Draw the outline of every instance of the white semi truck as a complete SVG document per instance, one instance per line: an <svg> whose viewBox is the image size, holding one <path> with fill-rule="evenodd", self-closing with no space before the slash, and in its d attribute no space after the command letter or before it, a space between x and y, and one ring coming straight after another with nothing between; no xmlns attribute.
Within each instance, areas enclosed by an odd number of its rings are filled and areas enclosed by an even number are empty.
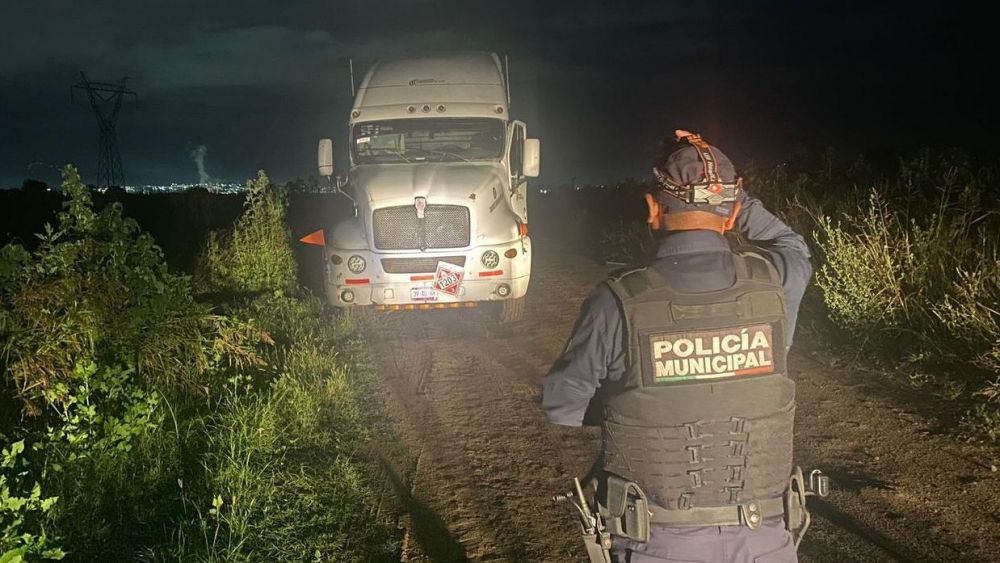
<svg viewBox="0 0 1000 563"><path fill-rule="evenodd" d="M337 186L354 201L354 216L338 223L323 236L326 292L330 303L354 313L372 309L393 310L469 307L491 301L501 322L515 321L521 316L531 270L532 248L528 234L527 179L539 175L540 142L527 137L526 124L509 116L509 89L504 65L496 54L474 52L378 61L368 72L356 93L349 119L349 174L336 179ZM319 174L333 176L332 140L323 138L319 144Z"/></svg>

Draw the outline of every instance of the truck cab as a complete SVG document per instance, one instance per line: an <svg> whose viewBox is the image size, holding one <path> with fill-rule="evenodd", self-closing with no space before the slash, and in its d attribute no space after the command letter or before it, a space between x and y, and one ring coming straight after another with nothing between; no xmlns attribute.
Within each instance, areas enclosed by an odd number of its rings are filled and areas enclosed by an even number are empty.
<svg viewBox="0 0 1000 563"><path fill-rule="evenodd" d="M379 61L367 72L355 96L348 122L349 173L337 183L354 200L355 215L335 225L325 236L325 286L329 303L356 313L361 309L397 310L470 307L485 302L494 302L501 322L519 319L530 277L532 250L528 232L527 179L538 175L540 154L539 140L528 138L526 124L510 118L507 80L500 59L491 53L459 53ZM319 147L320 174L332 176L332 141L323 139Z"/></svg>

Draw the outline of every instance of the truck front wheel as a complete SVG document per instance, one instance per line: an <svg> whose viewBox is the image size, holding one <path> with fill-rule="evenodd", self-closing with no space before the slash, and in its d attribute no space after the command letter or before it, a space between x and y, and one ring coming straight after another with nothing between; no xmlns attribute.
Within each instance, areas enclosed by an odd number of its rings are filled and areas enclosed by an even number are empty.
<svg viewBox="0 0 1000 563"><path fill-rule="evenodd" d="M501 302L498 314L498 321L502 324L512 323L520 320L523 317L525 297L508 299Z"/></svg>

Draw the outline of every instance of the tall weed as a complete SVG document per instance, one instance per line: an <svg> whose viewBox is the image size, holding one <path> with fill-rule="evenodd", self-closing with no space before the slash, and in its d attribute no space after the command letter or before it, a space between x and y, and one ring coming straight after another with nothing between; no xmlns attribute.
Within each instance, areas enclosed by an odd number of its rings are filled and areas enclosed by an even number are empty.
<svg viewBox="0 0 1000 563"><path fill-rule="evenodd" d="M65 168L63 191L68 197L56 227L48 226L36 251L32 254L17 246L8 246L0 255L0 274L4 283L0 290L0 328L3 332L2 358L7 372L34 414L38 412L38 399L43 396L52 404L63 400L51 390L71 388L78 365L90 363L131 368L135 378L145 382L190 383L212 366L219 338L231 338L237 351L239 341L255 337L248 331L225 331L208 307L194 300L188 278L171 273L153 239L132 220L122 216L120 204L112 203L99 212L95 211L88 190L73 167Z"/></svg>
<svg viewBox="0 0 1000 563"><path fill-rule="evenodd" d="M966 417L967 424L992 436L1000 436L1000 238L1000 208L995 197L1000 191L996 167L978 165L961 152L925 152L900 162L897 176L883 179L870 189L868 203L839 204L819 220L814 238L824 262L816 278L833 321L889 361L901 362L933 375L946 396L980 400Z"/></svg>
<svg viewBox="0 0 1000 563"><path fill-rule="evenodd" d="M915 258L910 239L891 214L877 192L872 192L868 206L859 214L850 218L850 228L825 216L820 219L817 238L824 251L825 260L816 277L817 284L824 292L827 307L834 321L864 339L881 331L906 328L908 316L906 295L910 288L904 286L906 273L912 269Z"/></svg>
<svg viewBox="0 0 1000 563"><path fill-rule="evenodd" d="M223 291L252 292L271 290L288 291L297 288L297 271L290 244L291 240L290 232L285 222L287 210L287 194L284 188L271 184L264 172L260 171L257 178L248 182L243 215L238 219L231 232L221 233L211 233L200 261L197 277L204 286Z"/></svg>
<svg viewBox="0 0 1000 563"><path fill-rule="evenodd" d="M359 454L372 424L372 410L361 408L370 393L370 374L337 351L350 348L352 335L315 301L263 294L238 307L244 314L263 311L262 325L274 332L276 345L269 355L269 371L278 375L264 388L258 388L249 378L232 378L225 398L204 427L203 486L184 495L190 517L179 523L173 548L160 553L160 558L200 561L387 561L396 558L397 539L385 525L369 517L376 501L373 467Z"/></svg>

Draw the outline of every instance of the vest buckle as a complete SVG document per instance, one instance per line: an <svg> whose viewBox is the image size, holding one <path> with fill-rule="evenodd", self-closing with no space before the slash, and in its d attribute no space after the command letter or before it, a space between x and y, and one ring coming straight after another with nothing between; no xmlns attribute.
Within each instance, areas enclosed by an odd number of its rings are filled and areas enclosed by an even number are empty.
<svg viewBox="0 0 1000 563"><path fill-rule="evenodd" d="M750 502L748 503L739 505L740 519L747 527L753 530L756 530L760 528L763 522L763 518L760 503L756 502Z"/></svg>

